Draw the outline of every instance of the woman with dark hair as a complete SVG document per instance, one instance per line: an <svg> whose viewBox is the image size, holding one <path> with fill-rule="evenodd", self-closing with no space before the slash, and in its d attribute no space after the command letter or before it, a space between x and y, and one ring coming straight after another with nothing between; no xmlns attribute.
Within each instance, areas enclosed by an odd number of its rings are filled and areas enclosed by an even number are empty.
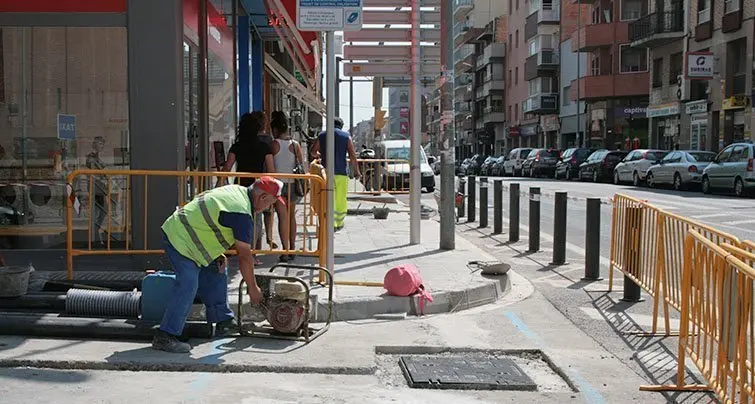
<svg viewBox="0 0 755 404"><path fill-rule="evenodd" d="M264 128L264 120L260 121L254 113L245 113L240 117L238 136L235 143L231 146L223 171L231 171L236 163L236 171L240 173L274 173L275 169L271 146L260 139L260 135ZM236 177L236 183L243 186L250 186L255 182L255 178L242 178ZM253 246L259 249L258 244L262 234L262 226L255 226L254 242ZM260 212L255 218L255 223L263 223L263 216ZM261 261L256 261L256 265L261 265Z"/></svg>
<svg viewBox="0 0 755 404"><path fill-rule="evenodd" d="M273 151L274 160L277 172L288 174L294 174L297 167L303 167L303 156L301 147L296 141L292 139L289 131L288 120L283 111L275 111L272 115L271 128L274 136ZM295 190L295 181L291 179L280 179L284 184L282 195L287 202L287 207L277 201L275 208L277 212L285 211L287 217L278 216L279 224L279 233L285 249L294 249L296 237L296 206L300 199ZM292 260L296 257L292 254L286 258ZM283 255L280 260L285 260Z"/></svg>

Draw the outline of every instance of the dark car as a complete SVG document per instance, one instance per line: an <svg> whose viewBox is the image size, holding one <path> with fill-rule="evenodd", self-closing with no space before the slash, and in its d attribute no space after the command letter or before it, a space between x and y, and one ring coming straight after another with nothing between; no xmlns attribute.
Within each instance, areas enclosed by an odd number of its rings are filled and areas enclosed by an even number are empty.
<svg viewBox="0 0 755 404"><path fill-rule="evenodd" d="M564 151L556 165L555 174L555 179L563 178L567 180L570 180L578 176L580 165L586 161L587 159L595 150L584 148L569 148Z"/></svg>
<svg viewBox="0 0 755 404"><path fill-rule="evenodd" d="M474 171L472 167L474 163L473 162L472 158L468 158L464 159L460 167L460 175L473 175Z"/></svg>
<svg viewBox="0 0 755 404"><path fill-rule="evenodd" d="M461 175L463 174L462 165L463 161L461 160L456 159L454 163L455 169L455 174L457 175Z"/></svg>
<svg viewBox="0 0 755 404"><path fill-rule="evenodd" d="M628 153L624 151L597 150L590 155L585 162L580 165L578 176L579 180L591 180L595 182L610 181L613 177L614 168Z"/></svg>
<svg viewBox="0 0 755 404"><path fill-rule="evenodd" d="M526 160L522 164L522 172L523 176L537 177L544 176L554 177L556 165L560 156L560 151L556 149L533 149L529 154Z"/></svg>
<svg viewBox="0 0 755 404"><path fill-rule="evenodd" d="M493 176L504 176L505 172L504 169L504 164L506 160L506 156L502 156L497 158L491 166L490 171L490 175Z"/></svg>
<svg viewBox="0 0 755 404"><path fill-rule="evenodd" d="M480 175L480 169L486 158L486 156L478 154L474 154L469 160L466 170L465 175Z"/></svg>
<svg viewBox="0 0 755 404"><path fill-rule="evenodd" d="M491 156L486 158L480 167L480 175L484 176L488 176L492 174L490 174L490 170L497 159L497 157L496 157Z"/></svg>

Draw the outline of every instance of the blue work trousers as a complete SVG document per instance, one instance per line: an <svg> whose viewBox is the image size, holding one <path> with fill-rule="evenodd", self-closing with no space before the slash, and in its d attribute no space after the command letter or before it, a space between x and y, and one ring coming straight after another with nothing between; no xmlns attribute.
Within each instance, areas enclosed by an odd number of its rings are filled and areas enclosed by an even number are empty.
<svg viewBox="0 0 755 404"><path fill-rule="evenodd" d="M165 311L160 327L162 331L177 336L182 334L185 323L197 294L206 307L206 318L208 323L216 323L232 319L234 315L228 304L227 272L220 273L216 264L212 263L207 267L200 267L193 261L183 256L170 244L167 237L163 236L165 250L175 272L176 280L173 290L173 295Z"/></svg>

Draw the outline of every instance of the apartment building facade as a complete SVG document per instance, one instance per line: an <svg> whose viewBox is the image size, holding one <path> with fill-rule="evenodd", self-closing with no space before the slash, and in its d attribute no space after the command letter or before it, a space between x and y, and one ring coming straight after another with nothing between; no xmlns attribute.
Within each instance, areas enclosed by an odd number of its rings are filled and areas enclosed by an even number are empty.
<svg viewBox="0 0 755 404"><path fill-rule="evenodd" d="M500 19L496 18L488 24L477 39L475 58L475 69L473 78L474 100L472 112L477 143L477 152L487 155L500 155L505 148L505 83L505 44L496 41L496 32Z"/></svg>
<svg viewBox="0 0 755 404"><path fill-rule="evenodd" d="M556 147L558 142L558 132L560 128L558 116L559 100L560 26L560 3L556 0L532 0L528 2L529 14L526 19L524 28L524 40L526 44L526 58L524 64L524 76L527 86L527 96L521 104L522 113L526 119L536 119L537 146Z"/></svg>
<svg viewBox="0 0 755 404"><path fill-rule="evenodd" d="M494 20L505 12L505 2L494 0L455 0L454 17L455 22L454 29L454 64L455 80L454 85L456 144L456 158L465 158L477 153L491 151L496 140L495 131L495 120L506 119L502 114L494 115L492 109L488 111L488 126L485 126L485 108L493 102L480 96L480 105L485 105L478 114L475 109L478 104L476 88L485 85L485 79L495 76L478 73L478 68L493 69L492 65L497 64L506 52L499 49L488 48L487 62L485 62L485 48L497 38ZM491 89L502 84L491 80L488 84L490 98L497 90ZM475 84L476 74L482 81L479 85ZM483 122L481 128L477 128L478 122ZM499 139L504 139L502 130ZM475 121L476 114L479 119Z"/></svg>
<svg viewBox="0 0 755 404"><path fill-rule="evenodd" d="M647 48L633 47L629 37L629 24L647 15L649 8L647 0L581 0L589 5L589 23L585 25L580 24L571 35L571 51L587 53L587 70L585 75L572 80L570 86L570 94L572 101L586 101L585 116L586 134L583 144L595 147L617 148L644 147L649 146L648 131L648 122L645 110L648 104L649 52Z"/></svg>

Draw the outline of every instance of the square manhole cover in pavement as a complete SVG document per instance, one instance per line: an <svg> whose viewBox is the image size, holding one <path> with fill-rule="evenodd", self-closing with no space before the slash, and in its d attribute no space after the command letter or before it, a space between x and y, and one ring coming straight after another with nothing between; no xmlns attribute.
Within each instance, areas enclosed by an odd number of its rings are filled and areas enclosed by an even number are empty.
<svg viewBox="0 0 755 404"><path fill-rule="evenodd" d="M537 384L510 358L455 355L451 356L400 356L400 366L411 388L445 389L474 390L506 390L537 391Z"/></svg>

